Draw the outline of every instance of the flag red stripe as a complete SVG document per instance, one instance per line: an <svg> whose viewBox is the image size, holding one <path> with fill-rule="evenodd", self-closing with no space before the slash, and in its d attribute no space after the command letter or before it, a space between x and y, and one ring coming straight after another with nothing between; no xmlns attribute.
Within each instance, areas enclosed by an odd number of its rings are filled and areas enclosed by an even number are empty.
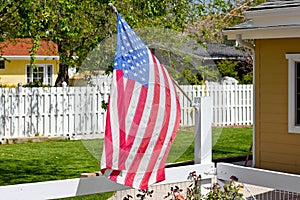
<svg viewBox="0 0 300 200"><path fill-rule="evenodd" d="M122 155L122 151L125 147L126 145L126 141L125 122L125 113L127 105L124 104L123 99L124 101L123 97L125 96L124 90L123 73L123 71L121 70L116 70L116 80L117 90L118 94L117 99L118 117L119 121L119 159ZM120 167L120 163L119 161L118 166ZM120 170L125 168L119 168L119 169Z"/></svg>
<svg viewBox="0 0 300 200"><path fill-rule="evenodd" d="M172 142L174 141L176 134L180 124L180 115L181 117L180 105L179 101L176 97L176 118L175 125L172 132L172 136L169 141L168 146L166 150L163 158L160 163L157 173L156 178L156 182L159 182L165 180L165 173L164 166L170 150ZM174 87L174 91L176 91L175 86Z"/></svg>
<svg viewBox="0 0 300 200"><path fill-rule="evenodd" d="M146 127L145 133L135 156L134 161L129 168L125 181L125 184L131 186L133 185L134 178L137 170L143 157L143 156L147 149L152 136L156 121L157 121L158 107L160 100L159 95L160 97L160 86L159 81L160 83L159 77L157 64L154 64L155 83L154 88L154 95L153 97L151 109L149 117L147 124L147 129Z"/></svg>
<svg viewBox="0 0 300 200"><path fill-rule="evenodd" d="M105 147L106 166L107 167L112 167L112 157L113 153L112 136L111 126L110 113L110 109L107 110L106 122L105 137L104 143ZM110 98L108 102L108 108L110 107Z"/></svg>
<svg viewBox="0 0 300 200"><path fill-rule="evenodd" d="M164 79L165 89L165 113L163 122L163 126L160 132L160 134L156 143L152 154L147 168L144 176L141 182L140 189L144 189L148 188L148 182L153 171L156 161L157 163L157 158L158 158L161 151L161 149L164 143L168 128L169 124L171 107L170 90L169 85L166 74L165 74L164 70L162 70ZM152 54L153 60L155 65L158 65L155 57Z"/></svg>
<svg viewBox="0 0 300 200"><path fill-rule="evenodd" d="M124 150L120 156L121 159L119 160L122 162L120 167L124 167L125 169L125 165L126 159L127 159L133 145L135 138L136 138L136 134L142 118L146 102L148 89L144 86L142 86L140 92L140 94L137 106L136 106L137 108L134 115L133 121L131 125L129 133L130 133L127 137L126 142L126 146Z"/></svg>
<svg viewBox="0 0 300 200"><path fill-rule="evenodd" d="M117 180L117 178L120 173L121 172L117 170L113 170L109 176L110 180L114 181L115 183Z"/></svg>
<svg viewBox="0 0 300 200"><path fill-rule="evenodd" d="M127 144L126 139L126 119L125 121L127 115L128 109L128 107L130 103L132 95L122 95L123 99L119 98L123 105L122 105L121 109L118 109L119 120L119 124L121 123L122 125L122 134L123 134L124 131L124 137L123 135L121 136L125 138L124 139L122 147L121 145L120 147L118 165L119 169L125 169L125 168L126 155L124 155L126 152L126 148ZM135 82L136 81L130 80L132 79L127 79L126 86L125 85L125 90L121 91L125 94L132 94L134 88ZM120 83L120 91L123 87ZM123 121L121 122L120 121L121 119Z"/></svg>

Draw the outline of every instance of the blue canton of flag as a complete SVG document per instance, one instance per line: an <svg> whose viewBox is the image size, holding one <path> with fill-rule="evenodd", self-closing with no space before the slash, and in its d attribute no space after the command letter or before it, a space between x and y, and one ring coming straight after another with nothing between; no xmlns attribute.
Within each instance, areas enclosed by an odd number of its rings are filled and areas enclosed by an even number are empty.
<svg viewBox="0 0 300 200"><path fill-rule="evenodd" d="M124 77L134 80L138 82L147 87L149 79L148 80L149 74L149 63L148 48L144 43L129 26L126 21L125 21L118 12L118 28L117 26L118 34L118 41L121 41L117 45L116 56L114 65L114 69L121 69L124 73Z"/></svg>

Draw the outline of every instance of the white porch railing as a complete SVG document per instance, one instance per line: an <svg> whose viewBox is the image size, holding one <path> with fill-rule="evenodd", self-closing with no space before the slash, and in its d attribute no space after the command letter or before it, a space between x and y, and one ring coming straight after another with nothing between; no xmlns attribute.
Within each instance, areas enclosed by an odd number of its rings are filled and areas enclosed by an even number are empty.
<svg viewBox="0 0 300 200"><path fill-rule="evenodd" d="M95 177L81 178L52 181L14 185L4 186L0 186L0 193L6 200L29 199L33 200L38 199L52 199L86 195L113 191L131 189L129 188L111 181L102 176ZM239 182L245 184L245 187L249 185L255 185L256 187L260 186L269 188L273 191L279 190L284 191L287 193L296 193L300 191L300 175L290 174L273 171L252 168L223 163L218 163L216 169L216 176L218 181L228 180L233 175L239 178ZM198 164L194 165L170 168L166 168L166 181L160 183L153 186L160 186L158 190L164 190L165 194L170 190L170 184L176 184L180 182L186 182L188 174L193 171L202 176L203 183L210 183L211 178L215 175L211 174L215 169L213 164ZM257 192L252 191L248 188L245 188L250 195L248 195L250 199L256 199L251 196L257 195ZM276 200L281 198L269 198ZM287 198L291 200L295 198Z"/></svg>

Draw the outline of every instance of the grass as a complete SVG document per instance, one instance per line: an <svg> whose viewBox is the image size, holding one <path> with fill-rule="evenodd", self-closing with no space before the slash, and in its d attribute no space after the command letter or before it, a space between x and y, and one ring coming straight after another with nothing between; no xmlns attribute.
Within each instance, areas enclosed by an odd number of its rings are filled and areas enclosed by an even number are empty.
<svg viewBox="0 0 300 200"><path fill-rule="evenodd" d="M245 128L213 128L213 137L212 141L213 147L212 155L213 159L218 158L230 157L234 156L245 155L247 154L252 143L252 129L251 127L247 127ZM193 134L189 140L191 140L190 145L186 150L176 161L176 162L180 162L189 160L193 160L194 156L194 149ZM172 153L171 151L170 154Z"/></svg>
<svg viewBox="0 0 300 200"><path fill-rule="evenodd" d="M99 162L102 151L103 140L72 141L68 140L61 140L59 141L49 141L37 143L28 143L5 145L0 145L0 185L9 185L23 183L35 182L73 178L78 178L81 173L99 171ZM252 142L252 128L213 128L213 158L217 158L241 155L246 155ZM193 160L194 151L193 150L193 131L188 130L178 132L169 154L167 161L169 163L189 160ZM106 195L111 196L113 193L95 195L90 195L83 197L70 198L73 199L107 199Z"/></svg>
<svg viewBox="0 0 300 200"><path fill-rule="evenodd" d="M220 158L232 156L246 155L248 153L249 149L252 144L252 128L223 128L222 133L213 148L213 158Z"/></svg>
<svg viewBox="0 0 300 200"><path fill-rule="evenodd" d="M81 173L99 171L99 161L91 156L91 155L84 147L80 141L59 140L61 141L51 141L36 143L29 143L6 145L0 145L0 185L8 185L21 183L36 182L48 180L57 180L71 178L78 178Z"/></svg>

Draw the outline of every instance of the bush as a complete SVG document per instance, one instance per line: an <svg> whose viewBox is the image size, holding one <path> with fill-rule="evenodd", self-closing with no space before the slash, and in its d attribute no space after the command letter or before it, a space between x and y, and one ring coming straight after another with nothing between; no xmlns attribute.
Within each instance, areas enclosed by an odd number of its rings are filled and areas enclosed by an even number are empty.
<svg viewBox="0 0 300 200"><path fill-rule="evenodd" d="M44 84L39 80L35 80L35 81L28 83L22 86L25 87L51 87L51 85Z"/></svg>
<svg viewBox="0 0 300 200"><path fill-rule="evenodd" d="M14 84L0 83L0 88L17 88L17 86L18 85Z"/></svg>

